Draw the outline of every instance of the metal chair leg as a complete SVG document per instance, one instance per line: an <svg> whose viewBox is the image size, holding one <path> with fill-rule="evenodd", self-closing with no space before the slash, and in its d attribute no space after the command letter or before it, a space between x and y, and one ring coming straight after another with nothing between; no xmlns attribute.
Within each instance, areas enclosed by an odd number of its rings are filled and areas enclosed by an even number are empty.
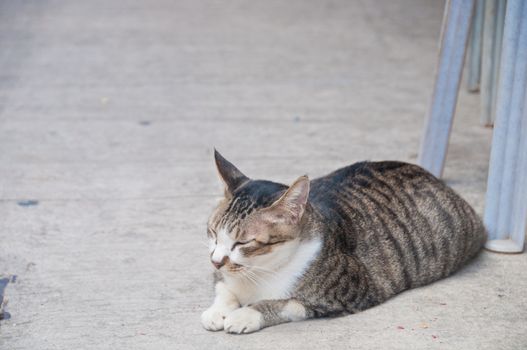
<svg viewBox="0 0 527 350"><path fill-rule="evenodd" d="M474 0L447 0L446 9L442 27L440 50L436 78L432 100L425 124L425 129L422 137L418 163L433 174L439 177L442 175L453 117L454 116L467 41L469 35L472 12Z"/></svg>
<svg viewBox="0 0 527 350"><path fill-rule="evenodd" d="M481 72L482 50L483 23L485 4L485 0L476 0L473 19L472 19L470 36L468 57L467 62L468 66L467 89L471 92L475 92L479 91L480 86Z"/></svg>
<svg viewBox="0 0 527 350"><path fill-rule="evenodd" d="M507 4L505 22L499 80L495 126L493 136L486 200L484 220L489 233L489 240L486 245L487 249L500 252L516 253L523 252L527 221L527 110L526 105L527 81L527 2L520 0L509 0Z"/></svg>
<svg viewBox="0 0 527 350"><path fill-rule="evenodd" d="M495 118L496 100L496 91L499 79L499 73L504 21L505 13L506 0L485 0L482 53L481 80L480 93L481 91L481 124L488 126L492 126Z"/></svg>

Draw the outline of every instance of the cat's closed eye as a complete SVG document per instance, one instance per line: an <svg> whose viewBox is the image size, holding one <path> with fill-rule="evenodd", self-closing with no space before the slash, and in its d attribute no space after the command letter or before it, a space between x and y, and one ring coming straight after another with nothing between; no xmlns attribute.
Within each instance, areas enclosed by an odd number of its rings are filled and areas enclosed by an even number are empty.
<svg viewBox="0 0 527 350"><path fill-rule="evenodd" d="M236 242L232 245L231 250L232 251L238 246L242 246L246 245L255 241L254 239L251 240L243 242Z"/></svg>
<svg viewBox="0 0 527 350"><path fill-rule="evenodd" d="M265 244L268 245L276 245L280 244L285 243L288 241L286 240L277 240L279 241L269 242Z"/></svg>

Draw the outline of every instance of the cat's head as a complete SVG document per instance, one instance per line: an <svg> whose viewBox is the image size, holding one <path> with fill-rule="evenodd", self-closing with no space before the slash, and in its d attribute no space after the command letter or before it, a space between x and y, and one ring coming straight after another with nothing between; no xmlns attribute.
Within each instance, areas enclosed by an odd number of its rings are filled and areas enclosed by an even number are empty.
<svg viewBox="0 0 527 350"><path fill-rule="evenodd" d="M207 233L209 240L210 259L214 266L224 274L246 276L253 272L273 271L286 263L299 246L302 227L305 221L305 215L309 192L309 180L307 176L300 177L290 186L262 180L252 180L247 177L232 164L215 151L215 160L218 173L225 186L225 192L224 197L212 214L209 220Z"/></svg>

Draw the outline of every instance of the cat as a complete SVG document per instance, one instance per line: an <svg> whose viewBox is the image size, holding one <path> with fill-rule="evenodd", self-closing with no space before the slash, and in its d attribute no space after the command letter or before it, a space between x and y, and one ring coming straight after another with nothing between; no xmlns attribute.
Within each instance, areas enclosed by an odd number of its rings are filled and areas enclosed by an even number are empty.
<svg viewBox="0 0 527 350"><path fill-rule="evenodd" d="M214 303L201 315L201 322L205 329L213 331L224 330L229 333L250 333L277 324L311 318L351 314L372 307L405 290L427 284L452 274L478 253L486 241L487 233L481 220L467 202L433 175L416 165L396 161L361 162L339 169L326 176L310 181L307 176L301 176L290 186L263 180L251 180L215 150L215 160L218 172L225 186L225 195L209 219L207 232L210 243L210 259L216 270Z"/></svg>

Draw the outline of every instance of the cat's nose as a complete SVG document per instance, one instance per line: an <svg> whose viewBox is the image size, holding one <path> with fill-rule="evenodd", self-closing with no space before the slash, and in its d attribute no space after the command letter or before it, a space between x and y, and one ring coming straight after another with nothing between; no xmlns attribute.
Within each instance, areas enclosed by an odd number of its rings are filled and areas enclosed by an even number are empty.
<svg viewBox="0 0 527 350"><path fill-rule="evenodd" d="M229 256L224 256L221 261L217 262L217 261L212 260L212 264L214 265L216 269L219 269L226 264L229 258L227 257Z"/></svg>

